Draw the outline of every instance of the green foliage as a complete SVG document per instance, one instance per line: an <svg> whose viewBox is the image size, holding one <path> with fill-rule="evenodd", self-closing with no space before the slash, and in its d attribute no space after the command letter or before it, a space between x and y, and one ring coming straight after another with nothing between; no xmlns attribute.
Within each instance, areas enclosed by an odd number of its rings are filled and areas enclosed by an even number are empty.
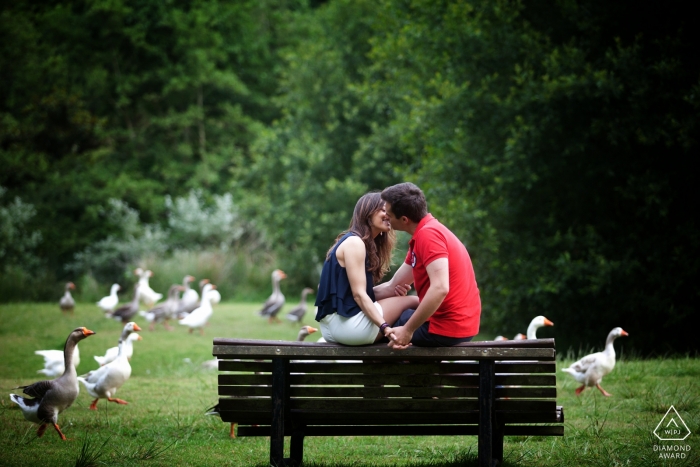
<svg viewBox="0 0 700 467"><path fill-rule="evenodd" d="M72 1L35 4L22 0L4 6L0 18L0 180L7 201L18 198L37 213L17 220L24 230L22 250L45 264L38 290L2 295L4 300L30 296L49 298L48 290L77 271L90 271L99 282L109 282L152 249L151 261L171 261L163 252L203 247L203 255L233 247L237 255L260 248L265 267L281 267L290 274L283 288L314 287L324 255L338 232L346 228L357 197L405 179L417 183L427 193L430 210L462 239L472 255L481 291L484 329L494 334L521 332L533 316L543 314L556 323L556 335L562 349L600 340L610 328L621 324L633 337L631 345L646 353L696 349L689 323L698 303L698 225L691 213L698 210L689 160L698 150L700 75L696 52L700 37L689 6L675 0L659 10L626 0L603 5L598 1L480 0L432 1L423 0L243 1ZM104 218L112 199L138 212L140 230L132 235ZM12 292L32 278L15 266L0 279ZM266 274L248 272L252 285Z"/></svg>
<svg viewBox="0 0 700 467"><path fill-rule="evenodd" d="M6 270L12 266L21 266L22 270L31 271L41 262L34 251L42 239L40 231L30 231L26 225L36 214L36 210L32 204L24 203L19 197L15 197L13 201L5 205L3 198L7 190L0 185L0 198L3 202L0 206L0 262Z"/></svg>

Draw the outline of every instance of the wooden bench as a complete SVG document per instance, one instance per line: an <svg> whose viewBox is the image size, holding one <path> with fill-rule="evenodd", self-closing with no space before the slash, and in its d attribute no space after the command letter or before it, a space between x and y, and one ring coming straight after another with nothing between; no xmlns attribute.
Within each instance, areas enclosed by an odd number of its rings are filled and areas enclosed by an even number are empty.
<svg viewBox="0 0 700 467"><path fill-rule="evenodd" d="M214 338L213 355L220 359L218 380L219 410L222 421L239 424L237 436L270 436L270 463L274 466L298 466L302 464L304 436L478 435L479 466L491 466L502 463L504 436L563 436L563 409L556 406L555 339L474 342L439 348L412 347L406 350L394 350L383 344L355 347L323 343ZM290 458L284 458L284 436L290 436Z"/></svg>

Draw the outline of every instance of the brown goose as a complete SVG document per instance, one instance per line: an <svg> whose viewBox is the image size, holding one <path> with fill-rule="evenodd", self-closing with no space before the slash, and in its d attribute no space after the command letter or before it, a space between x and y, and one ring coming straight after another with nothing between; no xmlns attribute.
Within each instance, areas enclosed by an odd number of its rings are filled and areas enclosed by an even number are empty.
<svg viewBox="0 0 700 467"><path fill-rule="evenodd" d="M280 289L280 281L288 276L280 269L277 269L272 272L271 278L272 278L273 291L271 295L264 304L262 308L258 313L259 315L264 317L267 316L269 322L278 321L277 315L284 305L285 301L285 298Z"/></svg>
<svg viewBox="0 0 700 467"><path fill-rule="evenodd" d="M309 293L313 293L313 289L307 287L302 290L301 295L300 303L286 314L286 318L291 321L295 323L301 322L306 313L308 308L307 303L307 296Z"/></svg>
<svg viewBox="0 0 700 467"><path fill-rule="evenodd" d="M168 321L176 314L180 302L179 295L180 291L184 290L183 286L174 283L169 289L166 301L154 307L147 312L139 312L149 323L149 331L153 331L156 323L162 322L165 328L170 331L173 330Z"/></svg>
<svg viewBox="0 0 700 467"><path fill-rule="evenodd" d="M80 327L72 331L66 341L64 348L64 362L65 372L55 380L37 382L27 386L20 386L24 394L33 397L28 398L15 394L10 394L10 399L19 406L26 420L40 425L37 431L37 436L41 438L49 423L53 426L62 440L67 440L57 423L58 414L72 405L79 393L79 388L76 370L72 361L75 347L79 341L96 333L84 327Z"/></svg>
<svg viewBox="0 0 700 467"><path fill-rule="evenodd" d="M126 304L119 307L110 314L105 315L108 317L111 317L124 323L129 322L133 316L137 314L139 310L140 284L136 283L134 286L134 295L132 301Z"/></svg>
<svg viewBox="0 0 700 467"><path fill-rule="evenodd" d="M60 300L59 304L61 309L64 313L67 312L73 313L75 305L75 301L72 296L70 292L71 289L75 289L74 283L68 282L65 286L65 291L63 296Z"/></svg>

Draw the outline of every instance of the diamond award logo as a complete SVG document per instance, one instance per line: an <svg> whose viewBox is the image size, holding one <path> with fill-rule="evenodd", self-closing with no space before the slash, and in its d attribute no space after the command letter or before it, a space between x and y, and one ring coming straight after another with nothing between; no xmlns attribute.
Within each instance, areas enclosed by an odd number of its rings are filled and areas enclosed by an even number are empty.
<svg viewBox="0 0 700 467"><path fill-rule="evenodd" d="M681 441L686 439L691 433L687 426L676 410L672 404L653 432L661 441Z"/></svg>

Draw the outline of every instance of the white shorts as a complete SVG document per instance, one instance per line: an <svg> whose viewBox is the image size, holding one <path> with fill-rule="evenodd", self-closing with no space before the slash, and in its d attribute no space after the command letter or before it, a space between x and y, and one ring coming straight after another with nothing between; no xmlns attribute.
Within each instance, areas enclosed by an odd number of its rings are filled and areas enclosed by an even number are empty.
<svg viewBox="0 0 700 467"><path fill-rule="evenodd" d="M379 328L362 311L354 316L349 318L341 316L335 313L325 316L320 322L320 329L323 337L327 342L344 344L345 345L366 345L374 343L379 333ZM383 315L383 309L379 303L373 302L382 317Z"/></svg>

